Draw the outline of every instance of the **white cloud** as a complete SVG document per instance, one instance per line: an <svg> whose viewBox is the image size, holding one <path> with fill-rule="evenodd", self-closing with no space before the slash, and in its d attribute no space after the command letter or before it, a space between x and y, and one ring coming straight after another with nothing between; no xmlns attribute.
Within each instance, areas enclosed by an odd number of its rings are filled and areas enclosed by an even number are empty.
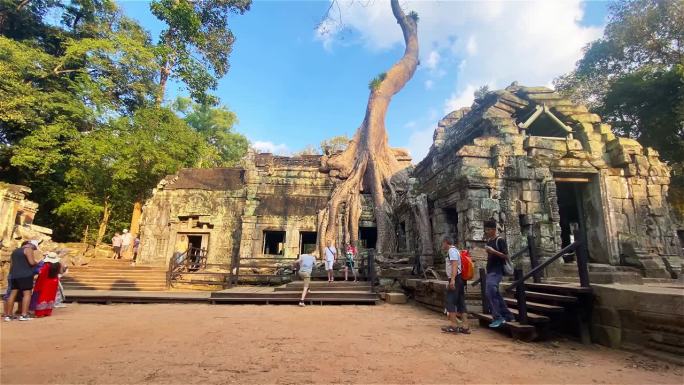
<svg viewBox="0 0 684 385"><path fill-rule="evenodd" d="M426 90L428 90L432 89L434 85L434 81L430 79L429 79L425 81L424 85Z"/></svg>
<svg viewBox="0 0 684 385"><path fill-rule="evenodd" d="M403 9L416 11L420 18L418 30L421 50L421 67L429 71L430 79L435 79L445 72L457 75L452 94L444 103L445 107L470 105L473 91L486 83L493 89L503 88L515 80L524 85L548 85L553 78L570 71L581 56L583 47L589 42L600 37L603 28L581 26L584 12L581 0L550 1L546 0L528 1L408 1L402 2ZM389 2L381 1L369 2L339 1L344 26L356 32L365 46L372 50L384 50L398 44L403 44L402 35L390 11ZM341 32L340 27L326 37L316 36L330 48L334 46L335 35ZM425 88L429 89L433 84L426 81Z"/></svg>
<svg viewBox="0 0 684 385"><path fill-rule="evenodd" d="M253 141L252 146L257 152L264 153L271 153L277 155L289 155L290 151L287 145L282 143L280 144L276 144L272 142L268 141Z"/></svg>
<svg viewBox="0 0 684 385"><path fill-rule="evenodd" d="M432 144L434 129L434 127L431 127L420 130L413 131L409 137L408 143L406 147L409 151L412 157L413 164L420 162L427 154L429 149Z"/></svg>
<svg viewBox="0 0 684 385"><path fill-rule="evenodd" d="M440 54L436 50L432 50L429 54L427 59L424 64L428 69L433 70L437 68L439 64L440 60Z"/></svg>
<svg viewBox="0 0 684 385"><path fill-rule="evenodd" d="M473 85L469 83L464 90L459 93L452 93L451 97L445 101L444 109L444 113L447 114L450 112L463 107L470 107L474 100L474 93L477 88Z"/></svg>

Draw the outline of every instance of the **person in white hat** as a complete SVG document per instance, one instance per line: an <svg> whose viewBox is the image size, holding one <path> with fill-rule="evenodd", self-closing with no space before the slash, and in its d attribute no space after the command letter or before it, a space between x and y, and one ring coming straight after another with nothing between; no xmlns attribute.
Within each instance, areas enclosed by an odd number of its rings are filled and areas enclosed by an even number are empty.
<svg viewBox="0 0 684 385"><path fill-rule="evenodd" d="M63 271L61 261L58 255L53 252L48 252L43 259L44 264L39 273L38 279L36 281L30 308L35 312L35 317L43 317L50 316L54 307L55 301L57 294L59 283L59 276Z"/></svg>
<svg viewBox="0 0 684 385"><path fill-rule="evenodd" d="M124 257L128 257L129 255L129 251L133 240L132 235L132 234L128 232L128 229L123 229L122 241L121 248L121 253Z"/></svg>

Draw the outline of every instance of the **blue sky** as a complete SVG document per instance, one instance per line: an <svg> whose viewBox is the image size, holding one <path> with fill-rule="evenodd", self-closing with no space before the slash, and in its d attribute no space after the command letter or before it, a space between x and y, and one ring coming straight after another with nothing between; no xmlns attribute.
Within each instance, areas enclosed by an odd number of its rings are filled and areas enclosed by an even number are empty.
<svg viewBox="0 0 684 385"><path fill-rule="evenodd" d="M392 18L388 2L379 0L364 2L341 3L342 31L337 23L326 25L330 33L322 34L315 28L330 3L326 1L255 1L249 13L234 16L229 23L237 39L230 58L231 69L215 91L223 103L236 112L240 121L237 130L245 135L260 149L283 153L297 151L310 144L317 146L323 139L342 134L352 135L362 120L367 99L369 80L390 67L402 54L401 32ZM553 78L572 69L586 43L600 36L605 22L608 3L569 1L514 2L415 1L402 3L407 10L416 10L420 17L421 65L412 80L394 99L388 112L387 127L392 146L409 148L417 162L425 155L431 143L432 131L441 117L455 108L471 104L473 90L486 83L492 88L502 88L516 80L528 85L548 85ZM125 13L139 20L156 38L162 26L149 11L149 3L142 1L121 1ZM179 84L170 86L167 100L185 92Z"/></svg>

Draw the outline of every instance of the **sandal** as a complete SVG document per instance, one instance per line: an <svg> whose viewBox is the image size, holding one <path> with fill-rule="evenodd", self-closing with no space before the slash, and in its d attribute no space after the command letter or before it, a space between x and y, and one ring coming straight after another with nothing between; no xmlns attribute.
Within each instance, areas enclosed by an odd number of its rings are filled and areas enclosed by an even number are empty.
<svg viewBox="0 0 684 385"><path fill-rule="evenodd" d="M458 328L455 328L451 326L446 326L441 328L442 332L447 333L457 333L459 332Z"/></svg>
<svg viewBox="0 0 684 385"><path fill-rule="evenodd" d="M457 330L459 333L464 334L471 334L470 328L468 328L458 327Z"/></svg>

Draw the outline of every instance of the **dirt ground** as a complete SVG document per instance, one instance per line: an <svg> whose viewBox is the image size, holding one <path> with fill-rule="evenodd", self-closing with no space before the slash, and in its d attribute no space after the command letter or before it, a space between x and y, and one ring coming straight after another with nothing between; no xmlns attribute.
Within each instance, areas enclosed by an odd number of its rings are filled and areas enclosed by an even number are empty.
<svg viewBox="0 0 684 385"><path fill-rule="evenodd" d="M79 305L73 304L49 318L22 322L1 323L1 384L20 383L86 383L90 384L177 383L266 383L289 384L316 383L479 383L649 384L664 383L683 384L682 369L640 358L630 353L565 341L522 343L504 337L493 331L479 328L470 335L447 335L438 330L444 323L438 314L408 305L346 306L223 306L173 304L144 305Z"/></svg>

